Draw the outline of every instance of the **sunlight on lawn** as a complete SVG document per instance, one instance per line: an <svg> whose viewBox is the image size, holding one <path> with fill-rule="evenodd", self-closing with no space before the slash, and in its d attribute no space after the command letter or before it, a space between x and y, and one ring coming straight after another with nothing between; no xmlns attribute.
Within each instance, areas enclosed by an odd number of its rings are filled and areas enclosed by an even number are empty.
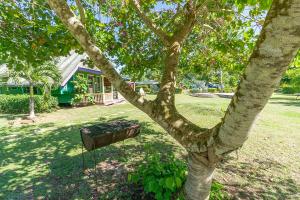
<svg viewBox="0 0 300 200"><path fill-rule="evenodd" d="M102 199L111 199L112 195L120 199L130 199L130 193L126 184L127 173L133 170L143 161L145 154L145 143L155 150L167 155L173 152L179 157L185 158L186 152L156 124L151 121L149 117L129 104L127 103L111 106L95 106L61 109L52 113L39 115L38 122L33 125L9 126L8 122L15 116L7 115L0 115L1 128L0 155L0 199L10 199L49 198L53 199L66 198L73 198L84 199L96 196ZM292 96L274 95L259 117L253 128L249 139L241 150L237 153L232 153L229 160L219 166L216 175L216 179L224 184L227 191L239 198L245 198L250 195L254 198L280 198L284 199L300 192L299 188L300 180L298 173L300 169L299 157L300 145L300 100L296 101ZM94 166L91 153L85 153L87 169L82 173L81 141L78 129L84 125L96 123L100 121L120 118L139 120L142 126L141 133L138 137L121 142L96 150L97 166L99 174L97 187L95 184L92 171ZM178 110L185 116L195 123L205 127L212 127L220 121L230 100L219 98L197 98L178 94L176 98Z"/></svg>

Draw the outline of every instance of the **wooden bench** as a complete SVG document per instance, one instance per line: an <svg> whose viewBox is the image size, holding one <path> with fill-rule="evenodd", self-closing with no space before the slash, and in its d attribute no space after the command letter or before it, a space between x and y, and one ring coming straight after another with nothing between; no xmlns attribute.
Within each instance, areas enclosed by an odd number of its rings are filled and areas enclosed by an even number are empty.
<svg viewBox="0 0 300 200"><path fill-rule="evenodd" d="M300 97L300 93L296 93L295 96L296 96L296 100Z"/></svg>
<svg viewBox="0 0 300 200"><path fill-rule="evenodd" d="M80 133L83 145L87 151L91 151L98 148L102 147L130 138L136 137L140 132L140 125L138 125L135 121L119 120L115 120L117 121L113 121L105 123L101 123L81 128Z"/></svg>

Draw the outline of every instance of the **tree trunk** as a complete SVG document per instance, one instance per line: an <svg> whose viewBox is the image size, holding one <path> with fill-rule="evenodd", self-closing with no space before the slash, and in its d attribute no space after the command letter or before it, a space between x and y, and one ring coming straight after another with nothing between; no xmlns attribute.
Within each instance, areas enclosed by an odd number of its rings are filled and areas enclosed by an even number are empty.
<svg viewBox="0 0 300 200"><path fill-rule="evenodd" d="M189 170L188 168L188 173L187 180L185 184L185 196L186 200L208 200L209 198L210 191L213 175L213 173L215 169L215 167L211 167L204 164L201 160L207 158L201 158L201 155L197 153L189 153L188 164Z"/></svg>
<svg viewBox="0 0 300 200"><path fill-rule="evenodd" d="M218 156L222 156L242 146L247 139L251 128L257 116L265 106L280 81L282 75L286 70L299 49L300 43L300 0L296 0L284 1L274 0L266 18L264 25L248 64L242 77L237 91L232 99L230 104L220 125L219 131L215 139L215 151Z"/></svg>
<svg viewBox="0 0 300 200"><path fill-rule="evenodd" d="M30 88L29 99L29 110L30 114L29 115L29 119L33 119L35 118L34 103L34 93L33 86L34 85L30 84Z"/></svg>

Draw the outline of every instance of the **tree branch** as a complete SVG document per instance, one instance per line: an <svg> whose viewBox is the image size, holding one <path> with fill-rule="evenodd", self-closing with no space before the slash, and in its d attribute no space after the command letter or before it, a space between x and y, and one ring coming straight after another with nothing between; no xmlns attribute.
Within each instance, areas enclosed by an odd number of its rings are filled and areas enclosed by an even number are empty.
<svg viewBox="0 0 300 200"><path fill-rule="evenodd" d="M277 86L283 74L295 56L300 46L300 0L282 1L278 0L274 0L266 18L264 25L259 38L256 44L256 47L251 56L237 90L231 102L221 123L214 128L216 133L215 137L209 142L214 145L216 154L221 156L234 150L242 146L248 137L249 132L254 121L257 116L264 107L271 96L274 90Z"/></svg>
<svg viewBox="0 0 300 200"><path fill-rule="evenodd" d="M139 3L138 0L130 0L131 3L139 16L147 26L147 27L155 33L161 40L164 44L164 45L168 46L170 44L169 37L166 32L165 32L157 26L154 23L151 19L147 17L145 13L143 13Z"/></svg>
<svg viewBox="0 0 300 200"><path fill-rule="evenodd" d="M191 31L193 27L196 20L196 15L197 11L195 5L194 7L193 2L192 0L188 0L188 2L184 5L183 9L186 9L186 13L182 16L183 18L182 22L178 25L171 38L171 41L178 41L179 43L183 43L182 42L185 38Z"/></svg>
<svg viewBox="0 0 300 200"><path fill-rule="evenodd" d="M102 70L105 75L125 98L132 104L147 114L155 121L163 127L169 134L190 151L195 151L199 152L198 146L193 141L193 137L197 136L197 137L201 142L205 142L209 138L210 134L206 129L202 129L186 119L175 110L177 109L171 109L159 110L164 107L157 107L156 102L148 101L133 91L133 90L121 77L114 68L113 64L106 58L104 56L100 50L93 42L89 34L81 23L70 9L65 0L48 0L50 7L54 10L65 25L80 44L88 55L90 59L94 62L95 66ZM171 52L178 47L175 45Z"/></svg>
<svg viewBox="0 0 300 200"><path fill-rule="evenodd" d="M79 11L80 17L80 19L83 25L86 25L86 22L85 11L82 5L80 0L75 0L77 6Z"/></svg>
<svg viewBox="0 0 300 200"><path fill-rule="evenodd" d="M113 64L103 55L101 51L93 42L91 37L81 22L76 17L67 4L65 0L47 0L50 6L56 13L65 25L69 30L71 34L75 37L81 46L85 51L88 55L90 59L94 62L95 66L102 70L105 75L113 84L124 97L126 99L132 104L140 109L146 113L151 113L151 102L146 100L135 92L122 78L115 69Z"/></svg>

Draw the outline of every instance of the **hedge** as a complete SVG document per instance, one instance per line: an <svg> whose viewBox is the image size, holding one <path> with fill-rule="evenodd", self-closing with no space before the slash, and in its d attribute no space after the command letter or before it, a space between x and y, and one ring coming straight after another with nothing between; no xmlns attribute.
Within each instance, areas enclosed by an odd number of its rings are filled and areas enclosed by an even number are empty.
<svg viewBox="0 0 300 200"><path fill-rule="evenodd" d="M218 89L216 88L208 88L208 92L210 93L214 93L218 92Z"/></svg>
<svg viewBox="0 0 300 200"><path fill-rule="evenodd" d="M287 86L283 86L281 89L282 93L285 94L289 94L300 93L300 87Z"/></svg>
<svg viewBox="0 0 300 200"><path fill-rule="evenodd" d="M0 112L3 113L17 114L24 113L29 113L29 95L0 95ZM54 110L58 107L58 101L56 97L49 96L51 97L47 98L44 98L44 96L40 95L36 95L34 96L35 104L35 112L37 113L46 112L50 112Z"/></svg>

